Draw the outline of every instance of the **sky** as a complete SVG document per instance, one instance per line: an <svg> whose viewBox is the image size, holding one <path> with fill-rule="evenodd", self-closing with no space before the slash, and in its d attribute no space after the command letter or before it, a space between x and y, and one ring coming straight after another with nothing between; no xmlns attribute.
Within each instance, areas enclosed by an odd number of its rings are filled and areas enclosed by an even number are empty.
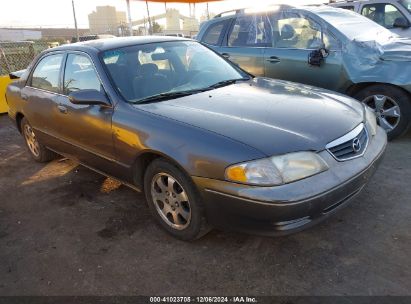
<svg viewBox="0 0 411 304"><path fill-rule="evenodd" d="M74 27L72 8L72 0L3 0L0 11L0 27ZM109 5L114 6L121 11L127 11L126 4L126 0L74 0L79 28L88 28L88 14L95 10L95 6L100 6ZM265 0L227 0L219 2L209 2L209 12L218 13L236 8L256 6L261 6L278 3L287 3L287 1ZM145 1L137 0L131 0L131 15L133 20L141 19L147 15ZM164 3L149 3L150 15L154 15L164 13ZM181 14L189 16L189 8L188 4L169 3L166 7L179 9ZM288 3L297 4L303 4L322 3L327 2L327 0L289 0ZM196 17L199 17L206 12L206 4L196 4Z"/></svg>

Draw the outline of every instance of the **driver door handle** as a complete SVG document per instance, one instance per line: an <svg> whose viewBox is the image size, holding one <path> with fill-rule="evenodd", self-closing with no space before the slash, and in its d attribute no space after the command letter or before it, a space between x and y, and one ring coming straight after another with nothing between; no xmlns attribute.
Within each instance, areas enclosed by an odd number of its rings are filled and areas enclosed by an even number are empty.
<svg viewBox="0 0 411 304"><path fill-rule="evenodd" d="M230 59L230 55L227 53L222 53L222 56L228 59L229 57Z"/></svg>
<svg viewBox="0 0 411 304"><path fill-rule="evenodd" d="M266 59L268 62L275 63L279 63L281 61L279 57L275 56L271 56L270 58Z"/></svg>
<svg viewBox="0 0 411 304"><path fill-rule="evenodd" d="M60 113L61 112L63 114L67 114L67 108L63 105L58 105L57 107Z"/></svg>

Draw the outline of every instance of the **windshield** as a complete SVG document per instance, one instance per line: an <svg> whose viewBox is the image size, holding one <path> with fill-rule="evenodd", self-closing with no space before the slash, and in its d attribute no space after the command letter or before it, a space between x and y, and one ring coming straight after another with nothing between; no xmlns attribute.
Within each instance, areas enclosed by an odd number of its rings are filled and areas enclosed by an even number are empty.
<svg viewBox="0 0 411 304"><path fill-rule="evenodd" d="M402 6L406 8L408 11L409 12L411 13L411 0L402 0L398 1L400 2Z"/></svg>
<svg viewBox="0 0 411 304"><path fill-rule="evenodd" d="M388 42L393 37L398 36L382 26L359 14L348 10L331 8L329 9L325 9L317 14L330 24L337 30L350 40L363 41L367 41L374 40L378 43L383 44Z"/></svg>
<svg viewBox="0 0 411 304"><path fill-rule="evenodd" d="M216 84L224 85L228 80L248 79L247 75L204 46L194 41L174 41L132 46L103 52L102 58L117 88L124 98L130 102L137 103L154 96L168 96L177 95L183 92L197 92L208 89L213 89Z"/></svg>

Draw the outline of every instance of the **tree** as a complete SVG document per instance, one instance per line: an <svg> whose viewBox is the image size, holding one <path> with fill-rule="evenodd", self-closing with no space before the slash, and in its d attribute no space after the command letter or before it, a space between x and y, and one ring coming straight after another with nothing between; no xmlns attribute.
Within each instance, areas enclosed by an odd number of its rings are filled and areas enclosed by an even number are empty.
<svg viewBox="0 0 411 304"><path fill-rule="evenodd" d="M152 24L152 33L161 33L162 31L162 27L155 21L153 21Z"/></svg>

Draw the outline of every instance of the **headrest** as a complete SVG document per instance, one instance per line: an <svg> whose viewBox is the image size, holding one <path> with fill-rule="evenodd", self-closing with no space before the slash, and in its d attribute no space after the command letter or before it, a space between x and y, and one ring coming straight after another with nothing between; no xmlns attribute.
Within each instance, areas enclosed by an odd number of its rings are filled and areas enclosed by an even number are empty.
<svg viewBox="0 0 411 304"><path fill-rule="evenodd" d="M281 38L282 40L289 39L293 38L295 34L295 30L292 25L286 24L282 27L281 32Z"/></svg>
<svg viewBox="0 0 411 304"><path fill-rule="evenodd" d="M141 65L140 70L141 68L141 74L144 78L144 76L152 75L158 72L158 68L156 64L150 63L146 64Z"/></svg>

